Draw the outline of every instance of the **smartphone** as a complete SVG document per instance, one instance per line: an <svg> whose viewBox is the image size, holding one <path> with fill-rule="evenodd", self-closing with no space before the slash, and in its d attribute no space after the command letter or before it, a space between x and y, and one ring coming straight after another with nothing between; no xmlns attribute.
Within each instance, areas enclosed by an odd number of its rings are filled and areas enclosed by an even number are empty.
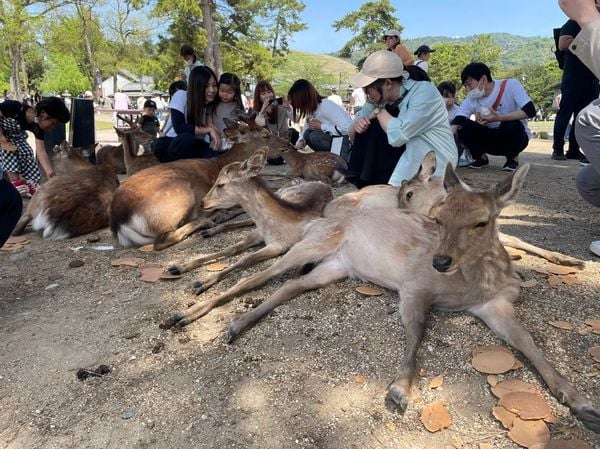
<svg viewBox="0 0 600 449"><path fill-rule="evenodd" d="M273 101L280 105L284 104L283 103L283 97L279 97L273 100Z"/></svg>

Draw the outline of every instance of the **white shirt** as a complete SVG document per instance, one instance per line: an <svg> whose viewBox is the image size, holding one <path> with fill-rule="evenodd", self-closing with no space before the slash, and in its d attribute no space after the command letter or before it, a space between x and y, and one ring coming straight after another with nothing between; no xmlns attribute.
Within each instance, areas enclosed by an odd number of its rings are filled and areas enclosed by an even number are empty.
<svg viewBox="0 0 600 449"><path fill-rule="evenodd" d="M328 99L323 99L314 113L310 116L306 118L306 122L300 134L302 136L309 127L308 122L308 118L315 118L321 122L321 130L329 133L334 136L344 135L348 135L348 130L352 122L351 118L341 106Z"/></svg>
<svg viewBox="0 0 600 449"><path fill-rule="evenodd" d="M416 67L417 66L426 72L428 72L428 62L420 59L416 59L418 60L415 62Z"/></svg>
<svg viewBox="0 0 600 449"><path fill-rule="evenodd" d="M120 110L124 110L129 109L129 100L128 95L122 92L116 92L114 95L114 109Z"/></svg>
<svg viewBox="0 0 600 449"><path fill-rule="evenodd" d="M343 106L343 102L341 97L339 95L335 94L331 94L328 98L327 96L328 99L337 104L340 106Z"/></svg>
<svg viewBox="0 0 600 449"><path fill-rule="evenodd" d="M351 96L353 99L353 106L356 107L361 107L365 104L366 100L366 96L363 88L357 88L352 92Z"/></svg>
<svg viewBox="0 0 600 449"><path fill-rule="evenodd" d="M173 109L178 111L186 115L187 105L187 91L183 90L177 90L173 95L169 104L169 109ZM176 137L177 135L170 122L165 128L169 127L165 134L166 136L171 137ZM169 122L172 120L169 116Z"/></svg>

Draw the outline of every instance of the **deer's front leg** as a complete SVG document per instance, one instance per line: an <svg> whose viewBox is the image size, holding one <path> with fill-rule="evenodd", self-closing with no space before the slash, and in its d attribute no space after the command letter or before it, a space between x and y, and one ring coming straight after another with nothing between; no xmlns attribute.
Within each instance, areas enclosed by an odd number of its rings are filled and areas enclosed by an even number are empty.
<svg viewBox="0 0 600 449"><path fill-rule="evenodd" d="M595 432L600 434L600 414L586 398L570 383L564 378L544 356L535 343L531 335L515 317L512 303L506 299L500 298L471 308L469 311L484 321L493 332L522 353L534 366L539 372L553 394L560 402L570 407L573 412L587 427Z"/></svg>
<svg viewBox="0 0 600 449"><path fill-rule="evenodd" d="M387 409L392 412L404 413L409 403L412 386L413 386L416 373L416 354L424 335L427 315L429 308L429 302L423 297L417 295L401 292L400 308L401 318L405 331L406 345L404 354L404 358L400 366L399 373L393 382L389 385L385 400L385 404Z"/></svg>

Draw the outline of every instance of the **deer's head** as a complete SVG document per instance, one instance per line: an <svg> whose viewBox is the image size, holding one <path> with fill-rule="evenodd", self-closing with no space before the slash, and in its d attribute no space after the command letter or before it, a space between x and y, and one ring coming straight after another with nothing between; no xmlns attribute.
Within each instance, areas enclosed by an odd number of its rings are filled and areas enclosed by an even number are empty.
<svg viewBox="0 0 600 449"><path fill-rule="evenodd" d="M67 141L63 141L59 145L55 145L53 149L52 161L55 172L60 175L69 173L83 167L89 166L91 164L87 160L93 150L76 147L72 147Z"/></svg>
<svg viewBox="0 0 600 449"><path fill-rule="evenodd" d="M278 157L289 145L288 140L277 136L269 132L267 129L257 126L254 122L255 113L252 113L252 118L240 121L236 121L224 118L226 126L224 133L227 138L234 142L234 146L232 150L236 148L242 148L246 154L252 154L263 147L267 147L267 159Z"/></svg>
<svg viewBox="0 0 600 449"><path fill-rule="evenodd" d="M234 162L229 164L222 168L217 179L211 189L204 197L202 203L203 208L208 209L223 209L233 207L239 204L241 199L240 193L244 190L244 185L249 179L257 176L264 166L267 158L267 148L262 148L257 151L244 162Z"/></svg>
<svg viewBox="0 0 600 449"><path fill-rule="evenodd" d="M446 198L435 215L435 219L439 226L439 246L433 258L432 265L438 272L451 274L463 266L479 263L483 254L487 254L501 246L498 239L496 221L502 209L515 201L529 169L529 164L521 166L514 172L487 191L475 192L465 187L456 174L452 166L448 163L443 180L443 187L446 192Z"/></svg>

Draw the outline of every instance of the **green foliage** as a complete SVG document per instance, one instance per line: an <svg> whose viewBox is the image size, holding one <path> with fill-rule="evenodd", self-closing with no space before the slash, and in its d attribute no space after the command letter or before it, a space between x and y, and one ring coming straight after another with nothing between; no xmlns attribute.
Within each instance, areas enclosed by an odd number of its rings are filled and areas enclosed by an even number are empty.
<svg viewBox="0 0 600 449"><path fill-rule="evenodd" d="M394 16L396 10L389 0L366 1L357 11L350 12L340 19L334 22L332 26L336 32L342 29L347 29L351 31L354 36L344 46L339 52L340 56L349 58L354 53L360 53L365 55L382 48L381 42L382 37L386 30L393 28L401 32L403 28Z"/></svg>
<svg viewBox="0 0 600 449"><path fill-rule="evenodd" d="M554 61L541 65L527 65L507 73L507 77L515 78L521 81L525 89L537 108L550 109L553 100L557 89L560 83L562 75L562 71L558 68L556 63Z"/></svg>
<svg viewBox="0 0 600 449"><path fill-rule="evenodd" d="M53 54L48 59L48 69L45 73L40 85L41 91L46 92L60 93L67 91L73 95L76 95L83 91L90 89L90 85L86 77L80 70L74 57L70 55L60 54Z"/></svg>

